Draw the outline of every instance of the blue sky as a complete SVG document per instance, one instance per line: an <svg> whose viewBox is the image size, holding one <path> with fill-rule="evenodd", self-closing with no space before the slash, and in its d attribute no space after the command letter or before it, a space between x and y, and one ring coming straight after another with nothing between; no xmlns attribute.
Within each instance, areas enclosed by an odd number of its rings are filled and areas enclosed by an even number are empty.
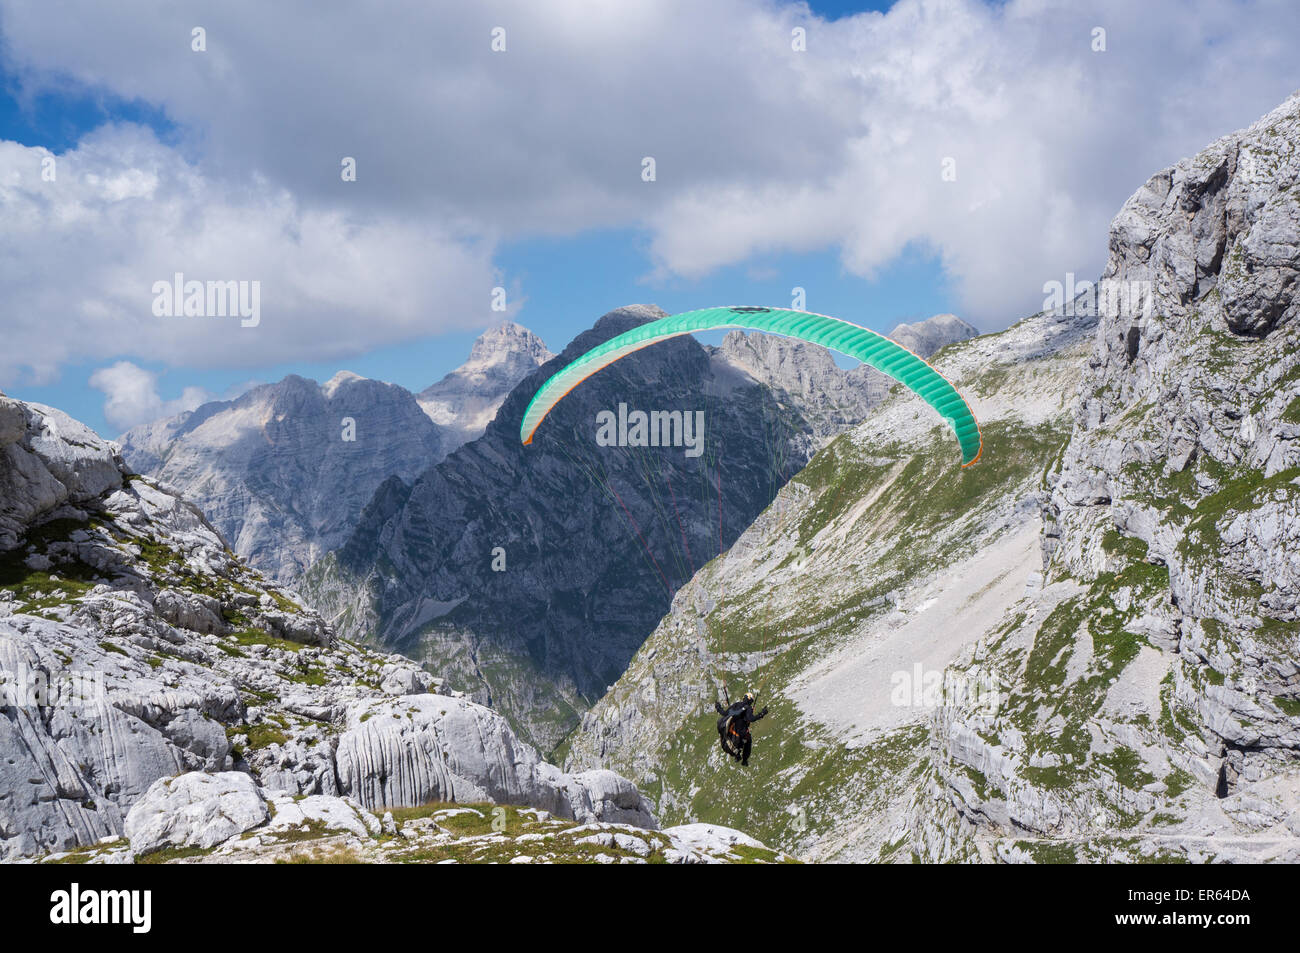
<svg viewBox="0 0 1300 953"><path fill-rule="evenodd" d="M540 335L555 352L602 314L627 303L654 303L672 313L710 305L755 302L788 307L791 287L802 286L808 291L807 309L840 316L886 331L902 321L913 321L951 310L941 266L932 255L911 249L872 282L843 273L833 254L783 255L763 264L764 276L755 280L749 267L734 267L696 282L643 283L645 265L636 234L600 233L567 240L535 240L505 246L497 257L507 274L519 277L528 301L515 319ZM155 361L137 362L158 374L160 391L169 398L189 386L199 386L222 398L240 391L251 381L274 381L292 373L324 382L341 368L419 391L464 361L479 331L446 332L399 345L367 351L342 362L288 362L254 368L200 368L168 365ZM104 394L86 383L103 360L70 365L53 384L19 386L6 390L12 397L54 405L113 439L119 432L103 418ZM706 343L717 344L715 337L699 336Z"/></svg>
<svg viewBox="0 0 1300 953"><path fill-rule="evenodd" d="M637 28L579 5L500 2L490 14L438 12L415 0L373 31L297 0L269 7L242 0L163 13L140 0L113 7L74 1L80 16L56 19L32 0L0 0L0 186L0 281L8 300L0 390L62 408L109 437L151 412L294 373L324 381L342 368L419 390L462 362L479 331L501 318L486 306L490 284L510 289L513 317L558 349L610 308L644 301L672 312L719 304L784 304L802 286L808 308L882 329L949 310L992 330L1036 310L1044 281L1101 271L1110 215L1149 174L1269 110L1300 82L1285 36L1295 36L1296 7L1261 0L1230 11L1212 5L1023 3L923 2L878 3L637 0L621 9ZM254 332L207 323L162 325L148 311L147 288L181 268L219 278L253 276L268 286L266 321ZM106 392L89 384L96 372L126 360L153 388L133 414L105 416ZM494 60L480 41L495 23L509 24L511 52ZM359 182L339 187L338 156L359 155ZM656 155L661 175L650 187L637 177L643 155ZM189 49L191 23L203 20L212 49ZM60 163L57 186L33 175L46 155ZM789 31L807 30L807 55L791 55ZM1089 49L1095 23L1107 26L1110 49ZM955 155L958 181L940 181L940 163ZM408 37L435 36L438 57Z"/></svg>

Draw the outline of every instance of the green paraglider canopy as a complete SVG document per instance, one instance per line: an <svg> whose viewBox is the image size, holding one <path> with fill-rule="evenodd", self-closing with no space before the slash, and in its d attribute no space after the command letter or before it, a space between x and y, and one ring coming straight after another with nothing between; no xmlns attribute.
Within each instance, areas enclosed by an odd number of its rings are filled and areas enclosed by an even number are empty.
<svg viewBox="0 0 1300 953"><path fill-rule="evenodd" d="M900 382L920 396L944 418L955 433L961 449L963 466L972 465L979 457L982 445L978 424L968 404L951 383L919 356L880 334L847 321L823 315L794 310L763 307L718 307L685 312L656 320L624 332L583 354L548 379L538 390L525 410L520 431L522 443L529 444L545 416L575 387L596 372L635 351L667 339L699 331L733 328L744 328L785 335L834 349L869 365Z"/></svg>

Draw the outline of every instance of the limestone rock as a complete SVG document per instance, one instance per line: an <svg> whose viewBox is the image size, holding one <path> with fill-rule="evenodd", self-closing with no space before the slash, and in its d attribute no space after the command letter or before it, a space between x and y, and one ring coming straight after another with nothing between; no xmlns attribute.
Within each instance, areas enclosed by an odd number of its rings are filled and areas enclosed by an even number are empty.
<svg viewBox="0 0 1300 953"><path fill-rule="evenodd" d="M227 628L221 616L221 604L216 598L199 593L186 593L171 589L164 589L155 596L154 606L159 615L172 625L206 634L224 632Z"/></svg>
<svg viewBox="0 0 1300 953"><path fill-rule="evenodd" d="M307 826L315 826L324 831L344 831L361 839L380 832L380 823L373 815L342 798L323 795L314 795L296 798L282 795L270 799L275 814L265 830L271 834L289 831Z"/></svg>
<svg viewBox="0 0 1300 953"><path fill-rule="evenodd" d="M170 847L209 848L267 821L270 816L266 801L251 776L237 772L210 774L191 772L175 778L161 778L133 805L126 818L124 829L133 851L138 855Z"/></svg>
<svg viewBox="0 0 1300 953"><path fill-rule="evenodd" d="M646 802L629 782L611 772L593 771L571 776L544 762L532 747L518 740L500 715L466 699L426 694L355 706L348 714L348 728L340 737L335 757L341 793L374 812L386 807L409 807L436 801L489 801L532 806L566 818L657 826Z"/></svg>

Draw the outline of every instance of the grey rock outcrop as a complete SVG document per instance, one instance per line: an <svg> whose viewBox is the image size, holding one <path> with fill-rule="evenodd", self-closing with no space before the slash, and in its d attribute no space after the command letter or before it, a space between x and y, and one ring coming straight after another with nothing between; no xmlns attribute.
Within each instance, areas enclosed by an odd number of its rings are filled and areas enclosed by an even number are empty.
<svg viewBox="0 0 1300 953"><path fill-rule="evenodd" d="M341 640L289 590L270 582L233 555L198 510L173 492L129 472L111 445L56 411L0 397L0 419L8 442L0 453L8 546L0 549L0 860L74 849L126 834L136 855L166 846L205 849L265 820L265 803L282 796L336 798L350 795L381 807L419 806L422 798L519 797L563 818L655 824L633 786L609 774L565 775L512 735L501 716L461 698L430 694L442 681L404 657L380 655ZM412 771L418 752L436 753L442 773ZM399 720L403 732L380 731Z"/></svg>
<svg viewBox="0 0 1300 953"><path fill-rule="evenodd" d="M252 776L238 772L210 774L191 772L172 778L160 778L132 806L125 819L124 832L135 854L145 854L170 847L210 848L269 820L270 815L267 803Z"/></svg>
<svg viewBox="0 0 1300 953"><path fill-rule="evenodd" d="M488 801L532 806L581 821L607 820L645 827L657 826L647 803L630 783L609 772L593 772L569 776L541 760L536 751L516 738L504 718L465 699L425 694L405 697L383 705L369 705L350 714L335 755L341 792L371 810L389 805L422 804L434 801Z"/></svg>
<svg viewBox="0 0 1300 953"><path fill-rule="evenodd" d="M19 534L37 517L65 504L73 505L96 498L106 491L121 486L122 476L115 455L93 431L59 411L34 405L41 411L33 413L26 404L0 395L0 505L0 549L9 549L16 545Z"/></svg>

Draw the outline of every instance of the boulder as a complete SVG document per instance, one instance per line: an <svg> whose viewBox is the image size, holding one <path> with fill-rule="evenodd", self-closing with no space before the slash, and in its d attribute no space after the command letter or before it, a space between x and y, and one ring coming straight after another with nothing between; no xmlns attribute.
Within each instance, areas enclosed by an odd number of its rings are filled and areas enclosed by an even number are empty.
<svg viewBox="0 0 1300 953"><path fill-rule="evenodd" d="M139 855L171 847L209 848L266 822L270 816L266 800L251 776L238 772L210 774L191 772L175 778L161 778L133 805L126 818L125 833L134 852Z"/></svg>
<svg viewBox="0 0 1300 953"><path fill-rule="evenodd" d="M273 798L274 817L266 829L268 833L278 833L313 827L327 832L344 831L362 839L380 831L380 821L371 814L360 809L355 805L339 797L324 795L314 795L296 798L282 795Z"/></svg>
<svg viewBox="0 0 1300 953"><path fill-rule="evenodd" d="M154 607L160 616L174 626L203 634L220 634L228 631L222 615L222 608L218 599L198 593L184 592L173 589L164 589L155 596Z"/></svg>
<svg viewBox="0 0 1300 953"><path fill-rule="evenodd" d="M626 822L652 828L657 826L648 806L630 782L608 771L591 771L572 776L543 761L534 748L519 740L501 715L466 699L426 694L355 706L348 715L348 727L338 742L336 761L340 792L373 811L387 807L416 806L436 801L463 802L487 801L537 807L564 818Z"/></svg>

